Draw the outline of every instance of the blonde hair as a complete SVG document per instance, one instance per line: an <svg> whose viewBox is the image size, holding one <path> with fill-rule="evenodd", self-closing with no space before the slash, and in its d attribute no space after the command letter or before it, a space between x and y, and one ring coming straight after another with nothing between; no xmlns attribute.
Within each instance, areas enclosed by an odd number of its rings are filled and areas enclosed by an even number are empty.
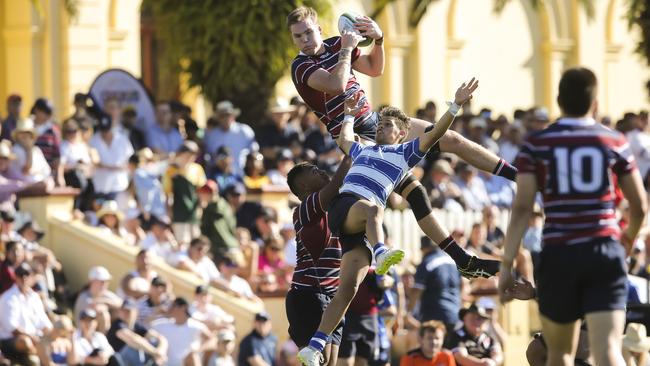
<svg viewBox="0 0 650 366"><path fill-rule="evenodd" d="M314 8L302 6L295 9L289 13L287 17L286 22L288 29L292 25L306 20L308 19L312 19L314 23L318 21L318 17L317 13Z"/></svg>

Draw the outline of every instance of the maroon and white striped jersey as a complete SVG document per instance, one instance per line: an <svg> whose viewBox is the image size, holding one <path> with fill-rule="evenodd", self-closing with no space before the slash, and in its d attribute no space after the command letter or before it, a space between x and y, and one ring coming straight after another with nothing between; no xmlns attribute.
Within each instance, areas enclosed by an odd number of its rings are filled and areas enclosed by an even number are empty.
<svg viewBox="0 0 650 366"><path fill-rule="evenodd" d="M296 232L297 262L292 281L292 288L301 289L308 288L327 295L334 296L339 284L339 272L342 253L338 238L333 236L329 230L326 211L322 208L319 198L319 192L315 192L302 201L299 207L295 208L293 215L294 227Z"/></svg>
<svg viewBox="0 0 650 366"><path fill-rule="evenodd" d="M630 173L636 169L635 161L624 135L599 124L590 118L577 119L573 118L563 118L542 131L533 134L526 139L516 159L516 165L520 173L532 173L536 176L539 189L542 194L546 218L543 233L543 245L569 245L587 242L597 238L612 237L619 240L621 232L616 218L615 195L615 176L620 177Z"/></svg>
<svg viewBox="0 0 650 366"><path fill-rule="evenodd" d="M361 92L361 100L363 107L355 119L355 127L364 122L371 116L370 106L363 90L357 80L352 70L344 94L331 95L310 87L307 83L308 79L316 70L321 69L331 72L337 64L341 47L341 37L337 36L323 40L325 51L322 55L309 56L300 52L294 59L291 69L292 80L297 91L304 101L314 112L317 116L326 126L333 138L337 138L339 134L344 115L344 101L351 95L357 92ZM352 63L360 56L360 50L356 47L352 53Z"/></svg>

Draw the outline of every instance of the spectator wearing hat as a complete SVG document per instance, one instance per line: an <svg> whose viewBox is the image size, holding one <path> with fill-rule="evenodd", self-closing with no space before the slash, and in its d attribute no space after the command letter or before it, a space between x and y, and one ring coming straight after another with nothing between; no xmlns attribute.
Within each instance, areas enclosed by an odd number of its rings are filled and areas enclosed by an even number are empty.
<svg viewBox="0 0 650 366"><path fill-rule="evenodd" d="M19 172L30 182L39 182L49 180L52 172L51 168L46 159L41 149L35 145L36 137L33 120L26 118L18 120L16 127L12 133L12 137L15 143L12 149L15 158L12 163L12 168Z"/></svg>
<svg viewBox="0 0 650 366"><path fill-rule="evenodd" d="M135 244L135 238L132 238L127 232L123 225L124 215L118 206L117 202L113 200L108 200L103 202L99 211L97 212L98 226L103 232L111 234L123 240L128 244L131 245Z"/></svg>
<svg viewBox="0 0 650 366"><path fill-rule="evenodd" d="M151 328L166 338L171 347L168 347L167 356L167 366L201 365L200 356L206 349L213 340L213 336L206 326L198 320L192 318L189 304L185 298L177 297L172 303L169 314L170 318L157 320L152 324Z"/></svg>
<svg viewBox="0 0 650 366"><path fill-rule="evenodd" d="M276 235L279 231L277 215L276 211L270 207L263 207L258 212L255 218L253 230L251 232L251 236L253 240L257 241L260 246L264 245L265 241Z"/></svg>
<svg viewBox="0 0 650 366"><path fill-rule="evenodd" d="M53 106L50 100L43 98L38 98L33 105L30 113L33 118L36 137L35 145L41 149L46 160L54 172L58 171L60 152L61 134L58 124L54 123L52 118L53 112Z"/></svg>
<svg viewBox="0 0 650 366"><path fill-rule="evenodd" d="M253 326L253 330L246 336L242 340L239 347L238 366L276 366L276 360L277 336L271 333L272 324L269 314L265 312L260 312L255 315Z"/></svg>
<svg viewBox="0 0 650 366"><path fill-rule="evenodd" d="M150 149L145 147L139 150L136 155L136 168L133 173L133 184L135 192L135 197L139 207L143 214L146 221L152 216L167 216L166 198L161 181L159 178L160 173L153 153Z"/></svg>
<svg viewBox="0 0 650 366"><path fill-rule="evenodd" d="M226 200L219 195L219 188L214 181L210 180L198 190L200 196L206 196L208 202L202 213L200 226L201 234L209 238L211 244L210 248L213 258L217 262L221 260L226 253L239 249L239 243L236 238L236 219L231 207Z"/></svg>
<svg viewBox="0 0 650 366"><path fill-rule="evenodd" d="M410 351L401 357L400 366L456 366L456 362L453 355L448 351L443 349L443 345L446 333L446 326L441 322L433 320L429 320L422 323L419 327L418 336L419 344L418 348Z"/></svg>
<svg viewBox="0 0 650 366"><path fill-rule="evenodd" d="M225 329L218 332L217 335L217 343L216 350L213 354L208 361L207 366L235 366L236 364L233 355L236 348L236 339L235 335L233 331Z"/></svg>
<svg viewBox="0 0 650 366"><path fill-rule="evenodd" d="M140 243L140 248L151 251L152 254L170 263L174 263L174 258L176 254L180 249L180 246L171 230L171 225L170 220L166 217L151 216L149 223L149 228L145 237Z"/></svg>
<svg viewBox="0 0 650 366"><path fill-rule="evenodd" d="M192 317L202 322L212 331L218 331L234 329L235 318L231 315L225 312L222 308L217 305L212 303L212 296L209 292L209 285L198 285L195 290L194 300L191 306Z"/></svg>
<svg viewBox="0 0 650 366"><path fill-rule="evenodd" d="M261 153L268 159L272 159L276 157L279 151L284 148L289 148L297 145L300 146L300 134L297 128L289 123L292 113L297 109L284 98L275 98L270 104L268 111L268 117L269 121L264 124L260 128L256 134Z"/></svg>
<svg viewBox="0 0 650 366"><path fill-rule="evenodd" d="M12 133L15 128L20 117L22 106L22 97L17 94L11 94L6 101L7 112L8 114L6 118L2 122L1 127L0 140L6 140L13 141L12 137Z"/></svg>
<svg viewBox="0 0 650 366"><path fill-rule="evenodd" d="M91 178L93 173L94 166L90 148L83 138L78 122L74 119L69 119L63 123L62 131L63 139L60 146L61 158L60 164L62 166L65 185L80 189L81 191L81 196L75 199L75 208L85 212L88 208L89 200L92 194Z"/></svg>
<svg viewBox="0 0 650 366"><path fill-rule="evenodd" d="M208 238L204 236L199 236L199 237L192 239L187 250L179 253L175 260L175 266L179 269L191 272L198 276L206 283L215 285L221 282L220 274L215 264L207 255L210 250L210 242Z"/></svg>
<svg viewBox="0 0 650 366"><path fill-rule="evenodd" d="M241 112L237 107L236 109L230 101L222 101L216 104L214 119L208 120L208 127L205 133L204 142L206 150L209 154L213 154L221 146L226 146L231 150L233 158L233 173L243 175L243 168L246 156L251 152L259 149L253 130L248 125L235 121Z"/></svg>
<svg viewBox="0 0 650 366"><path fill-rule="evenodd" d="M459 187L451 179L454 175L454 171L449 162L443 159L437 159L431 168L428 179L424 181L425 187L429 190L432 207L446 210L454 212L460 212L464 211L461 204L462 198L462 193Z"/></svg>
<svg viewBox="0 0 650 366"><path fill-rule="evenodd" d="M484 182L477 176L477 169L469 164L463 162L458 164L457 169L456 168L458 174L455 182L461 190L463 200L466 210L481 211L485 206L491 204L486 190Z"/></svg>
<svg viewBox="0 0 650 366"><path fill-rule="evenodd" d="M476 305L480 308L484 308L489 317L486 331L488 335L489 335L499 343L504 345L507 339L507 334L501 325L498 318L499 314L497 307L497 303L494 298L487 296L482 296L475 301Z"/></svg>
<svg viewBox="0 0 650 366"><path fill-rule="evenodd" d="M199 235L198 217L197 212L199 203L196 191L206 183L206 178L205 173L201 165L197 164L195 160L199 152L199 147L194 141L185 141L179 148L173 161L168 168L163 177L163 183L164 191L171 200L172 224L177 240L182 244L188 244L191 239Z"/></svg>
<svg viewBox="0 0 650 366"><path fill-rule="evenodd" d="M151 281L158 276L157 272L152 268L151 263L153 256L150 251L142 249L138 253L135 258L135 269L129 272L121 279L118 294L121 298L139 299L148 294ZM145 285L140 288L138 285L143 283L143 280Z"/></svg>
<svg viewBox="0 0 650 366"><path fill-rule="evenodd" d="M15 274L15 270L25 259L25 251L24 246L21 241L10 241L5 243L5 256L0 265L0 294L2 294L14 285L16 276Z"/></svg>
<svg viewBox="0 0 650 366"><path fill-rule="evenodd" d="M156 105L156 113L155 111L156 123L145 131L146 143L149 148L155 153L165 158L175 153L180 148L183 143L183 138L178 130L174 125L171 108L169 102L161 102Z"/></svg>
<svg viewBox="0 0 650 366"><path fill-rule="evenodd" d="M115 352L104 334L98 330L98 313L91 309L85 309L80 314L77 331L75 331L73 338L75 352L77 361L76 364L87 365L120 365L114 356Z"/></svg>
<svg viewBox="0 0 650 366"><path fill-rule="evenodd" d="M41 345L44 336L47 336L52 329L52 324L45 311L44 305L40 297L32 288L35 283L34 272L29 264L23 262L15 268L15 284L0 296L0 350L4 356L16 363L26 365L33 364L30 358L34 359L38 349Z"/></svg>
<svg viewBox="0 0 650 366"><path fill-rule="evenodd" d="M276 158L275 157L276 168L268 172L268 176L270 180L273 185L288 187L287 180L287 176L289 172L295 165L294 160L294 156L290 149L285 148L278 151Z"/></svg>
<svg viewBox="0 0 650 366"><path fill-rule="evenodd" d="M98 155L95 172L92 179L96 197L104 199L109 199L116 200L120 208L127 208L126 202L129 195L126 192L129 184L128 169L128 163L129 159L134 152L131 144L127 138L122 134L114 132L113 123L110 117L106 115L102 115L98 122L97 131L90 141L90 146L96 150Z"/></svg>
<svg viewBox="0 0 650 366"><path fill-rule="evenodd" d="M243 183L243 179L241 175L235 173L233 166L233 159L231 151L227 146L220 146L212 158L213 164L209 172L208 176L218 184L219 190L222 193L230 186L236 183Z"/></svg>
<svg viewBox="0 0 650 366"><path fill-rule="evenodd" d="M260 189L271 184L271 182L266 172L264 165L264 159L263 155L255 151L253 151L247 155L244 170L243 181L247 189Z"/></svg>
<svg viewBox="0 0 650 366"><path fill-rule="evenodd" d="M233 253L228 253L219 264L218 267L223 282L226 287L224 290L232 295L254 301L260 304L263 304L262 300L256 296L248 282L237 275L242 266L242 262L240 256L236 255Z"/></svg>
<svg viewBox="0 0 650 366"><path fill-rule="evenodd" d="M468 127L468 139L484 147L495 154L499 154L499 145L487 134L488 130L488 124L486 118L482 117L475 117L470 120Z"/></svg>
<svg viewBox="0 0 650 366"><path fill-rule="evenodd" d="M503 352L500 344L486 332L487 321L489 320L489 315L484 308L479 307L474 303L467 308L461 309L459 313L459 317L463 323L463 326L451 333L445 348L451 349L456 361L459 366L466 366L480 364L492 366L500 365L503 361Z"/></svg>
<svg viewBox="0 0 650 366"><path fill-rule="evenodd" d="M108 329L110 325L110 310L118 309L122 303L122 299L114 293L108 289L109 283L112 277L108 270L104 267L100 266L95 266L90 269L88 273L88 285L78 294L74 307L74 317L78 324L81 313L86 310L93 310L97 315L99 324L97 325L101 332Z"/></svg>
<svg viewBox="0 0 650 366"><path fill-rule="evenodd" d="M272 235L264 241L264 245L259 255L258 264L258 272L260 275L267 274L274 274L279 287L288 289L288 284L290 283L292 271L284 259L284 242L280 236L276 235Z"/></svg>
<svg viewBox="0 0 650 366"><path fill-rule="evenodd" d="M415 272L414 284L410 290L408 308L409 313L413 312L415 305L419 302L419 310L415 317L419 322L425 322L431 320L436 320L445 324L448 332L452 332L458 320L458 313L461 307L461 277L457 270L454 262L447 254L434 244L430 238L423 236L421 239L420 248L422 255L422 259Z"/></svg>
<svg viewBox="0 0 650 366"><path fill-rule="evenodd" d="M149 328L144 325L137 322L137 304L130 300L125 300L120 308L117 312L117 317L112 321L110 329L106 333L107 340L113 349L119 354L126 365L133 366L140 366L149 365L153 362L157 365L163 365L166 363L168 344L166 338L154 330Z"/></svg>
<svg viewBox="0 0 650 366"><path fill-rule="evenodd" d="M163 277L157 276L151 282L148 295L137 301L138 312L137 319L138 322L146 326L150 326L152 322L158 319L167 317L168 315L172 299L170 287L167 282Z"/></svg>
<svg viewBox="0 0 650 366"><path fill-rule="evenodd" d="M259 202L247 201L247 190L243 183L236 183L226 188L224 192L224 196L231 207L232 210L235 214L237 222L237 227L243 227L250 231L254 230L255 224L255 220L258 214L262 210L262 206Z"/></svg>

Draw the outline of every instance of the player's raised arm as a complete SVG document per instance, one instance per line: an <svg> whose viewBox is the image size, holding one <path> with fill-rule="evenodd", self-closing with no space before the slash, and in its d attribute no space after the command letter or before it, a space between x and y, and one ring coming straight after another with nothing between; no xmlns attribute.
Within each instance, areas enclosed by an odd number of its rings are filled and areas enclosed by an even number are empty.
<svg viewBox="0 0 650 366"><path fill-rule="evenodd" d="M350 150L355 143L355 138L353 128L355 116L360 112L362 106L360 103L361 97L361 93L356 93L351 97L346 99L344 106L344 110L345 116L342 123L340 134L336 141L338 145L346 155L350 155Z"/></svg>
<svg viewBox="0 0 650 366"><path fill-rule="evenodd" d="M383 33L378 24L370 18L366 16L361 16L356 19L356 23L354 25L354 29L361 33L363 36L374 39L374 44L370 53L366 55L362 55L358 57L352 66L353 69L366 75L373 77L381 76L383 74L385 58L384 59L383 38Z"/></svg>
<svg viewBox="0 0 650 366"><path fill-rule="evenodd" d="M315 89L329 94L336 95L341 94L345 92L350 74L351 66L352 52L362 38L359 34L351 30L343 30L341 37L341 49L339 52L339 57L338 62L332 71L329 72L322 68L320 68L312 73L307 80L307 85Z"/></svg>
<svg viewBox="0 0 650 366"><path fill-rule="evenodd" d="M328 207L331 200L337 195L345 177L351 166L351 158L346 155L341 162L337 170L330 181L325 187L321 189L319 196L321 207Z"/></svg>
<svg viewBox="0 0 650 366"><path fill-rule="evenodd" d="M472 98L472 93L478 88L478 80L472 77L468 84L464 83L456 90L454 102L430 131L424 133L420 138L420 152L427 152L445 133L449 128L461 106Z"/></svg>

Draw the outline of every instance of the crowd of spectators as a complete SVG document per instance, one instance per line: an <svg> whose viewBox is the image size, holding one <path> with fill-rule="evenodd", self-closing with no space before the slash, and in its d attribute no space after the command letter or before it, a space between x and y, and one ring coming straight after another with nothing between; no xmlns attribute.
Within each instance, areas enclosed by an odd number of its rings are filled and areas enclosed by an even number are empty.
<svg viewBox="0 0 650 366"><path fill-rule="evenodd" d="M101 111L85 94L76 94L72 116L58 116L49 100L39 97L25 114L21 96L13 95L7 99L8 116L2 121L0 136L0 229L3 261L0 267L0 361L26 364L159 365L249 365L256 366L297 365L295 345L290 342L280 345L270 330L270 314L260 313L253 319L236 319L213 303L208 287L261 304L265 296L283 296L290 285L296 250L295 233L288 214L246 196L264 190L287 192L286 175L295 164L306 160L333 172L342 156L323 124L298 98L273 100L264 121L238 122L240 110L227 100L216 104L214 115L200 128L188 107L178 102L157 102L154 123L147 125L134 108L109 98ZM498 318L494 279L468 280L461 278L450 258L425 238L421 243L421 263L406 263L390 276L368 276L361 305L351 307L350 318L372 319L377 328L346 328L339 360L352 366L356 356L376 365L400 362L401 366L439 365L501 365L506 336ZM138 248L133 270L117 279L105 268L97 265L89 271L87 285L78 292L67 287L63 267L50 250L38 244L43 234L37 223L16 210L16 194L22 191L49 189L57 185L78 188L73 215L116 241ZM428 190L433 207L461 215L467 211L481 212L483 219L473 224L469 233L463 228L449 228L457 242L478 256L499 259L505 234L496 221L500 210L509 209L517 187L510 181L481 172L450 154L431 153L414 171ZM545 109L516 110L513 116L495 115L487 108L474 113L469 105L451 127L512 163L526 134L545 128L551 121ZM627 135L644 178L650 168L650 138L647 112L627 113L615 124L607 116L599 120ZM519 277L532 282L541 249L542 210L536 209L515 266ZM154 271L150 262L157 257L178 270L190 272L203 282L191 300L175 296L171 283ZM644 232L632 257L631 274L650 278L645 253L650 237ZM236 345L235 322L252 322L252 332ZM415 116L434 122L438 116L435 103L429 102ZM405 209L408 204L395 194L388 200L392 209ZM645 328L633 327L638 337Z"/></svg>

